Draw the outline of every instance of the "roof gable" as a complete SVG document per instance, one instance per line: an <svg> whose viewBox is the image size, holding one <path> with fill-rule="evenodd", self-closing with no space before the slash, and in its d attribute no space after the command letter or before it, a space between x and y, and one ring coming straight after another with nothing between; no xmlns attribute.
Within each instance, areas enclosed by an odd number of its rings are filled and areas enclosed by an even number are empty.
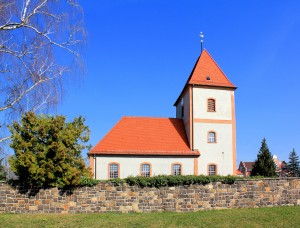
<svg viewBox="0 0 300 228"><path fill-rule="evenodd" d="M189 145L182 120L174 118L160 118L138 117L123 117L111 130L88 154L126 154L149 155L199 155L199 151L190 151Z"/></svg>
<svg viewBox="0 0 300 228"><path fill-rule="evenodd" d="M203 50L203 51L197 61L192 72L188 81L188 84L202 85L213 86L218 86L225 87L236 88L234 84L229 81L229 80L214 60L208 52L207 50Z"/></svg>
<svg viewBox="0 0 300 228"><path fill-rule="evenodd" d="M227 88L236 89L236 86L232 83L229 80L208 52L208 51L204 49L201 54L197 60L191 73L180 95L176 101L174 105L177 105L178 102L184 93L185 89L188 85L196 85L203 86L220 87Z"/></svg>

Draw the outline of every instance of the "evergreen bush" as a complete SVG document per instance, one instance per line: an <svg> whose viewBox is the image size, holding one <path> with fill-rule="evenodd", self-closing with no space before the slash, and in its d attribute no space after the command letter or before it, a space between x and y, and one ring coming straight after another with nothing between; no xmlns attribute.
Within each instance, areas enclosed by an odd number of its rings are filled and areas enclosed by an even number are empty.
<svg viewBox="0 0 300 228"><path fill-rule="evenodd" d="M36 115L32 112L28 112L22 118L20 123L14 122L9 128L12 134L10 147L14 150L15 154L10 157L9 161L12 171L19 177L19 181L29 186L36 187L65 187L78 186L92 181L87 179L92 177L90 171L86 166L81 155L83 150L91 148L86 144L89 139L89 128L83 124L85 120L83 117L76 118L71 122L66 122L65 116L56 116L56 117L41 115Z"/></svg>
<svg viewBox="0 0 300 228"><path fill-rule="evenodd" d="M268 147L266 141L265 137L262 141L261 146L254 164L253 163L253 168L251 172L251 176L257 176L272 177L276 176L276 166Z"/></svg>
<svg viewBox="0 0 300 228"><path fill-rule="evenodd" d="M288 169L289 176L295 177L299 177L300 175L299 158L299 157L296 152L294 148L290 153L289 156Z"/></svg>

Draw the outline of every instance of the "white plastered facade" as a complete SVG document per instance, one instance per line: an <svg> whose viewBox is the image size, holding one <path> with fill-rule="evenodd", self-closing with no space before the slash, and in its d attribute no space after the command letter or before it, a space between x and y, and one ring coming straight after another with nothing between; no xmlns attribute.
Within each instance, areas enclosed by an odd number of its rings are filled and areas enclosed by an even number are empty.
<svg viewBox="0 0 300 228"><path fill-rule="evenodd" d="M191 137L190 134L191 131L190 130L191 123L190 116L191 112L190 107L190 90L187 90L183 96L180 102L176 107L176 118L182 118L184 124L187 137L189 142L191 141L190 138ZM182 113L182 106L183 104L183 108L184 116Z"/></svg>
<svg viewBox="0 0 300 228"><path fill-rule="evenodd" d="M171 175L172 164L181 164L181 169L182 175L190 175L194 174L194 158L190 157L186 157L164 156L121 156L123 155L115 156L110 156L98 155L94 157L95 161L95 165L94 168L96 172L95 178L100 180L105 179L109 179L108 175L109 175L108 169L110 163L119 163L120 178L125 178L129 176L136 176L141 174L140 171L141 164L144 163L151 164L152 173L150 174L153 176L162 174L167 175Z"/></svg>
<svg viewBox="0 0 300 228"><path fill-rule="evenodd" d="M192 112L193 121L187 120L184 117L185 125L191 149L200 151L200 156L198 160L198 174L208 175L208 166L211 164L216 165L217 169L217 174L222 175L231 175L235 174L235 144L236 142L235 135L234 93L233 89L211 87L195 87L191 86L191 90L188 90L183 96L184 114ZM215 101L216 108L215 112L209 112L207 106L208 99L214 99ZM208 136L209 132L215 132L216 136L216 143L208 143ZM178 103L176 107L177 111L177 118L181 118L182 113L180 112L182 103ZM193 134L193 142L191 141L189 135ZM190 99L185 99L191 94L192 98ZM190 106L190 100L193 102ZM192 128L191 134L189 128ZM187 108L191 110L186 111Z"/></svg>

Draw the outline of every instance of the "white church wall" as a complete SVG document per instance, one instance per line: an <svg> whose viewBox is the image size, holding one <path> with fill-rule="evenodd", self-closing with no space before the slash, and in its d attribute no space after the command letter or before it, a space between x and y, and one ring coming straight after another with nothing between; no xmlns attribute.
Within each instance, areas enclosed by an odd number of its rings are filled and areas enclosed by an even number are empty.
<svg viewBox="0 0 300 228"><path fill-rule="evenodd" d="M194 158L188 157L156 157L134 156L96 156L96 179L108 179L108 167L109 163L115 162L119 163L120 167L120 178L125 178L132 175L135 176L140 175L140 167L141 163L148 162L146 163L151 163L152 167L152 176L155 175L163 174L167 175L171 175L171 167L172 163L180 163L182 166L182 175L190 175L194 174Z"/></svg>
<svg viewBox="0 0 300 228"><path fill-rule="evenodd" d="M227 120L231 120L232 116L231 109L231 91L227 90L214 89L202 88L193 88L193 99L194 107L193 111L194 119L210 119ZM207 99L208 99L211 98L215 99L216 103L216 112L207 112Z"/></svg>
<svg viewBox="0 0 300 228"><path fill-rule="evenodd" d="M188 89L183 96L181 101L179 102L178 103L176 107L176 118L182 118L185 128L186 133L189 143L190 143L190 107L190 90ZM184 107L184 115L182 115L182 104Z"/></svg>
<svg viewBox="0 0 300 228"><path fill-rule="evenodd" d="M181 102L178 102L177 106L176 104L176 118L182 118L182 110L181 106L182 108Z"/></svg>
<svg viewBox="0 0 300 228"><path fill-rule="evenodd" d="M210 88L193 88L194 131L194 149L199 149L201 154L199 160L198 170L199 174L208 174L208 164L217 164L217 173L220 175L234 174L233 166L234 154L234 150L233 146L234 144L232 128L232 103L231 95L232 91ZM207 102L209 98L215 99L216 105L216 112L207 112ZM213 130L216 134L217 143L208 143L208 132Z"/></svg>
<svg viewBox="0 0 300 228"><path fill-rule="evenodd" d="M191 122L190 117L190 92L188 89L187 91L183 97L184 112L183 119L184 124L186 132L186 133L189 143L191 143L190 136L190 120Z"/></svg>
<svg viewBox="0 0 300 228"><path fill-rule="evenodd" d="M223 175L233 174L233 152L232 141L233 143L232 136L232 124L223 124L201 123L194 123L194 145L196 149L199 149L201 154L198 160L199 161L198 170L199 174L208 174L208 164L217 164L218 174ZM208 143L208 132L213 130L216 134L216 143Z"/></svg>

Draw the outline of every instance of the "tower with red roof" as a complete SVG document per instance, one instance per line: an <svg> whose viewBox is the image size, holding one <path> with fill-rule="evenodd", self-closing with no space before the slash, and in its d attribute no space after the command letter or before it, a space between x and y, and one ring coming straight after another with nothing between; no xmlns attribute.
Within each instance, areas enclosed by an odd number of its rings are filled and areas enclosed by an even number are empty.
<svg viewBox="0 0 300 228"><path fill-rule="evenodd" d="M198 173L205 174L219 174L221 175L236 174L236 134L235 111L234 92L236 88L229 80L208 52L203 50L194 67L181 93L175 103L176 109L176 117L183 119L187 136L189 141L190 150L200 150L201 156L197 158L198 169Z"/></svg>

